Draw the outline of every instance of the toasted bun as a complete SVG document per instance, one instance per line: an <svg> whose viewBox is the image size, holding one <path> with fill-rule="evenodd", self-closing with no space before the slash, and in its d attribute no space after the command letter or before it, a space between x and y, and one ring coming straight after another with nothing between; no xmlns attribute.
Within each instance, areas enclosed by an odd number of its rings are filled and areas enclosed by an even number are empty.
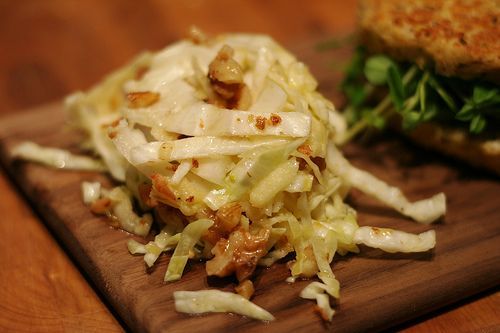
<svg viewBox="0 0 500 333"><path fill-rule="evenodd" d="M415 62L421 66L433 66L438 73L447 76L455 76L465 78L479 77L495 82L500 83L500 0L418 0L412 1L390 0L360 0L360 19L362 43L372 52L388 54L397 59Z"/></svg>
<svg viewBox="0 0 500 333"><path fill-rule="evenodd" d="M487 169L500 176L500 138L492 139L470 135L466 130L442 127L432 123L425 123L420 125L414 130L406 134L415 142L418 144L431 149L440 151L448 155L465 161L472 165Z"/></svg>

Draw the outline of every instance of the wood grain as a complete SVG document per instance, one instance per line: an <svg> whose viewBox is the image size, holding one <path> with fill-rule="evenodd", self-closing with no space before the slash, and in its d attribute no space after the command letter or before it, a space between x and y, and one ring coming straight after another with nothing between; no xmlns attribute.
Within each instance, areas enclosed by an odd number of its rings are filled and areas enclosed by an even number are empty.
<svg viewBox="0 0 500 333"><path fill-rule="evenodd" d="M11 186L4 173L0 171L0 192L2 196L0 207L1 214L0 233L4 236L0 246L0 266L0 280L2 284L0 291L0 331L5 332L13 331L20 332L40 331L51 332L117 332L122 330L118 323L75 267L64 252L46 229L33 214L30 208L19 195L6 195Z"/></svg>
<svg viewBox="0 0 500 333"><path fill-rule="evenodd" d="M13 1L0 1L0 42L3 47L0 57L0 114L12 113L60 98L73 90L86 88L100 79L104 74L126 62L130 57L144 49L157 49L184 34L189 25L196 24L211 33L230 31L254 31L268 33L290 48L306 56L307 50L313 53L313 46L318 39L331 36L343 36L353 30L355 23L355 1L316 0L304 6L302 2L281 0L271 1L190 0L182 1L145 0L141 1L111 0L55 0L39 1L35 0ZM4 236L0 245L0 282L6 287L0 293L0 298L4 300L0 314L0 331L92 331L94 327L99 331L121 331L120 327L96 296L74 266L37 218L33 216L4 175L0 175L1 215L0 226ZM411 322L410 332L455 332L459 326L461 332L494 331L499 324L498 292L436 315L421 322ZM309 64L324 83L323 88L331 94L343 63L335 62L333 71L325 68L335 54L326 54L315 63ZM53 276L65 277L54 285L49 278L41 279L49 270ZM40 141L50 143L55 136L48 132L41 134ZM13 252L13 248L26 265L20 267ZM57 288L61 283L70 286L70 290ZM15 136L18 129L9 128L9 133ZM28 117L22 121L31 123L34 118ZM459 299L465 296L458 288ZM86 254L76 254L78 259Z"/></svg>
<svg viewBox="0 0 500 333"><path fill-rule="evenodd" d="M30 139L42 144L75 149L79 138L73 133L64 130L61 106L56 104L40 110L4 119L0 126L4 161L33 203L109 300L126 323L134 330L153 332L179 332L203 327L205 332L228 330L256 332L266 328L278 332L307 330L311 332L346 332L382 329L415 317L467 296L497 285L500 274L500 256L497 245L500 240L500 221L497 201L488 199L500 192L500 184L493 179L475 175L468 170L454 167L433 156L416 149L409 149L399 140L390 140L377 143L369 149L351 145L346 152L353 163L377 174L383 179L399 186L414 200L435 193L438 188L447 194L449 210L445 220L435 226L438 242L434 252L408 255L383 253L379 251L365 248L360 255L338 259L333 269L342 285L342 296L336 307L338 312L333 323L325 325L318 317L311 302L299 298L298 294L307 282L301 281L291 285L283 281L289 274L284 263L261 272L257 277L255 302L272 312L277 318L276 322L265 324L239 317L220 314L192 317L174 312L172 292L176 290L194 290L216 287L230 290L234 281L228 280L207 279L202 264L191 264L182 281L165 285L162 280L168 256L164 256L152 271L147 272L141 258L128 255L125 245L130 234L109 228L104 219L93 216L81 202L79 188L82 180L106 180L102 175L52 170L38 165L14 162L9 157L9 149L21 140ZM420 232L431 228L410 222L357 191L351 195L351 204L358 210L360 224L394 227L412 232Z"/></svg>

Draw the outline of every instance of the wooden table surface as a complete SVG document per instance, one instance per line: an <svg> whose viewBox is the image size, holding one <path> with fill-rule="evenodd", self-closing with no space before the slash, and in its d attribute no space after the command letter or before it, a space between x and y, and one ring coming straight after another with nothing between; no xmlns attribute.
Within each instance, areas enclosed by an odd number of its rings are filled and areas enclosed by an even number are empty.
<svg viewBox="0 0 500 333"><path fill-rule="evenodd" d="M352 1L315 0L305 7L301 1L214 1L202 0L172 1L150 0L146 1L98 0L87 1L73 0L0 0L0 101L0 115L16 112L59 99L74 90L87 88L111 70L123 64L134 55L144 49L156 50L183 36L190 25L195 24L210 34L228 31L243 31L267 33L289 48L296 50L312 38L345 35L354 30L356 3ZM82 271L72 260L40 219L36 216L4 172L0 168L0 232L3 236L0 242L0 331L76 332L119 332L125 329ZM466 300L399 327L403 332L494 332L495 324L500 326L500 293L494 289L470 299ZM324 76L330 73L316 73Z"/></svg>

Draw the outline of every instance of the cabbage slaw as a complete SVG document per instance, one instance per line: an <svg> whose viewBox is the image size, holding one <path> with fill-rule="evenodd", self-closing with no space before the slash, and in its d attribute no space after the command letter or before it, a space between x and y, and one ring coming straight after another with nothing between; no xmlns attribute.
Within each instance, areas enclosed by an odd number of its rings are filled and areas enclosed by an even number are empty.
<svg viewBox="0 0 500 333"><path fill-rule="evenodd" d="M324 319L331 320L334 313L329 297L338 298L340 285L331 268L335 254L357 253L359 243L391 252L417 252L432 249L435 243L435 233L431 231L416 235L394 230L358 226L355 211L343 201L350 187L355 187L419 222L430 224L446 212L444 193L411 204L399 190L350 165L334 145L346 128L345 122L331 103L316 91L317 83L305 66L267 35L229 34L201 41L197 39L180 41L155 54L142 55L86 93L80 92L67 98L66 107L73 125L87 133L88 141L84 144L100 156L111 176L125 185L109 190L101 188L98 184L84 183L82 187L84 200L94 212L114 218L124 230L143 236L149 233L154 217L161 230L154 240L145 244L130 239L128 247L132 254L143 255L148 266L152 266L163 252L173 251L164 280L173 281L181 278L189 258L207 260L207 273L219 276L236 275L241 283L250 280L256 265L268 266L292 253L294 258L290 263L291 282L297 278L319 278L301 292L300 297L315 300ZM182 312L231 311L262 320L274 320L271 314L237 295L223 297L212 291L175 292L176 309ZM132 209L132 200L139 203L142 216Z"/></svg>

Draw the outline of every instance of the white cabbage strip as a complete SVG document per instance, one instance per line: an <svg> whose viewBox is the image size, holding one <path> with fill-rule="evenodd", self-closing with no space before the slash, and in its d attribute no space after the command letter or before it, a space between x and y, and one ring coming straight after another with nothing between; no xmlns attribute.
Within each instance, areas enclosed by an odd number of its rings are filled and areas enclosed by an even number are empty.
<svg viewBox="0 0 500 333"><path fill-rule="evenodd" d="M97 171L106 171L106 168L102 162L91 158L87 156L83 156L75 155L66 150L48 147L43 147L33 142L24 142L16 146L12 151L12 155L13 157L36 162L50 166L55 168L76 170Z"/></svg>
<svg viewBox="0 0 500 333"><path fill-rule="evenodd" d="M338 150L335 146L333 142L329 142L326 161L329 169L336 174L340 175L347 183L369 195L379 200L404 215L408 216L421 223L431 223L446 213L446 199L444 193L440 193L430 198L411 203L398 188L389 185L367 172L352 166Z"/></svg>
<svg viewBox="0 0 500 333"><path fill-rule="evenodd" d="M221 290L202 290L198 291L178 291L174 292L175 307L177 311L187 313L194 314L210 312L229 312L238 314L264 321L271 321L275 319L274 316L267 311L256 305L242 296L233 293L220 291Z"/></svg>
<svg viewBox="0 0 500 333"><path fill-rule="evenodd" d="M386 252L394 253L395 252L424 252L434 248L436 242L435 231L431 230L421 233L417 235L387 228L380 228L365 226L357 229L354 235L354 242L357 244L364 244L370 247L378 248Z"/></svg>

